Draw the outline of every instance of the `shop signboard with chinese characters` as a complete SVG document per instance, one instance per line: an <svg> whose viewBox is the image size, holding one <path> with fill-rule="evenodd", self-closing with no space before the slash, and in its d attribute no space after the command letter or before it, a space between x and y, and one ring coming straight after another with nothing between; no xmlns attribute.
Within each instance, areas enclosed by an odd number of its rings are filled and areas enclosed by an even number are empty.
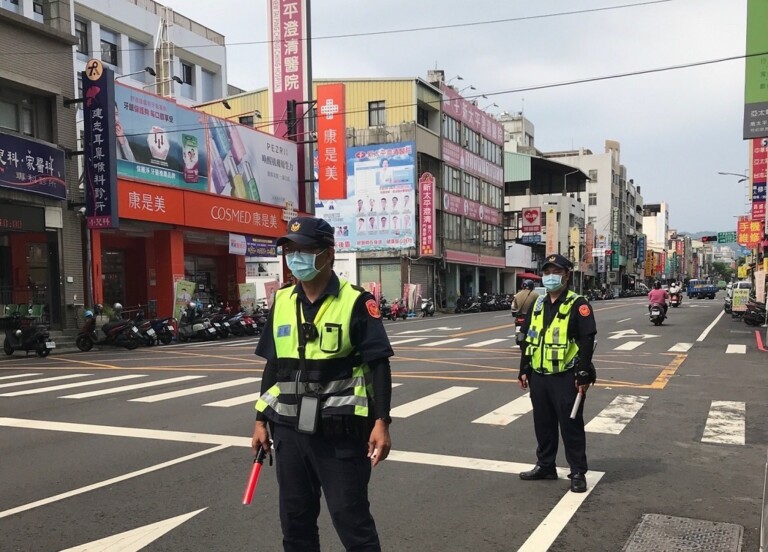
<svg viewBox="0 0 768 552"><path fill-rule="evenodd" d="M322 200L331 200L346 199L347 195L346 164L346 149L345 85L341 83L317 85L317 146L319 193L318 198Z"/></svg>
<svg viewBox="0 0 768 552"><path fill-rule="evenodd" d="M298 169L296 144L248 127L181 106L170 100L117 83L115 125L118 177L124 180L134 180L176 187L240 199L282 206L289 200L296 205L298 198Z"/></svg>
<svg viewBox="0 0 768 552"><path fill-rule="evenodd" d="M40 207L36 207L13 204L6 204L0 203L0 232L41 232L45 231L45 209Z"/></svg>
<svg viewBox="0 0 768 552"><path fill-rule="evenodd" d="M736 232L730 231L728 232L720 232L716 235L718 235L718 243L734 243L737 241L737 237Z"/></svg>
<svg viewBox="0 0 768 552"><path fill-rule="evenodd" d="M754 138L751 142L751 166L750 179L752 195L751 212L751 218L754 220L765 220L766 214L766 182L768 179L768 138Z"/></svg>
<svg viewBox="0 0 768 552"><path fill-rule="evenodd" d="M546 248L545 255L549 255L554 253L558 253L558 230L557 213L554 208L550 207L546 213Z"/></svg>
<svg viewBox="0 0 768 552"><path fill-rule="evenodd" d="M421 227L419 246L419 256L434 256L436 236L435 227L435 178L430 172L424 172L419 179L420 228Z"/></svg>
<svg viewBox="0 0 768 552"><path fill-rule="evenodd" d="M741 245L749 249L756 247L761 241L763 236L764 220L754 220L746 216L742 216L738 218L737 237L737 242Z"/></svg>
<svg viewBox="0 0 768 552"><path fill-rule="evenodd" d="M451 214L460 215L475 221L480 221L492 225L500 225L500 214L498 210L476 202L445 192L442 199L443 203L443 211Z"/></svg>
<svg viewBox="0 0 768 552"><path fill-rule="evenodd" d="M387 144L346 148L347 198L338 200L322 200L316 194L315 211L317 216L326 220L334 227L337 251L364 251L401 249L415 247L415 142L398 142ZM319 161L316 153L315 158L316 176L319 166Z"/></svg>
<svg viewBox="0 0 768 552"><path fill-rule="evenodd" d="M765 68L768 64L768 35L765 28L765 23L768 19L768 2L764 0L747 0L747 11L745 71L745 102L743 132L744 140L768 136L768 73Z"/></svg>
<svg viewBox="0 0 768 552"><path fill-rule="evenodd" d="M229 253L244 256L271 257L276 257L276 240L258 238L253 236L231 233L229 235Z"/></svg>
<svg viewBox="0 0 768 552"><path fill-rule="evenodd" d="M84 167L87 223L89 228L119 228L118 208L115 113L115 95L114 72L96 59L90 59L82 73L85 159Z"/></svg>
<svg viewBox="0 0 768 552"><path fill-rule="evenodd" d="M528 208L523 208L521 213L522 217L522 232L531 232L536 233L541 231L541 207L530 207Z"/></svg>
<svg viewBox="0 0 768 552"><path fill-rule="evenodd" d="M0 132L0 187L18 191L32 193L59 199L67 199L65 168L65 152L54 145L28 138Z"/></svg>

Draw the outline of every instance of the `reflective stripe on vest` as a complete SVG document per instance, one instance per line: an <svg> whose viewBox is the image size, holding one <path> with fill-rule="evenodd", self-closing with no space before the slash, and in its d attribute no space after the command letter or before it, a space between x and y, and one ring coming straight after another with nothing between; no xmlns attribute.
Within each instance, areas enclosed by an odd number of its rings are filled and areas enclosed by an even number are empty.
<svg viewBox="0 0 768 552"><path fill-rule="evenodd" d="M256 410L264 413L273 421L290 424L295 423L297 412L297 390L300 395L306 393L320 397L323 415L354 415L367 417L369 413L369 399L373 396L369 369L356 352L351 342L351 317L354 305L361 293L346 281L341 279L338 297L330 296L326 297L315 318L314 323L318 330L319 337L306 344L306 367L301 373L298 389L295 380L300 367L298 349L298 329L296 317L296 303L299 299L293 286L279 290L276 295L273 308L273 337L277 359L277 383L261 396L256 404Z"/></svg>
<svg viewBox="0 0 768 552"><path fill-rule="evenodd" d="M533 369L541 374L550 374L562 372L572 368L573 362L578 353L578 346L573 339L568 340L568 327L573 304L580 296L568 289L566 297L548 328L544 331L544 301L549 299L545 296L539 297L534 307L526 339L526 355L530 356Z"/></svg>

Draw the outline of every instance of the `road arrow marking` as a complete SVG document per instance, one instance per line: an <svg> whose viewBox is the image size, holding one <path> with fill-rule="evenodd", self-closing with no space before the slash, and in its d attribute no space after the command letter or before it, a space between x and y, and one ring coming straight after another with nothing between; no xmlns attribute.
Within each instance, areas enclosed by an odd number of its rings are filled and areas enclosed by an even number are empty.
<svg viewBox="0 0 768 552"><path fill-rule="evenodd" d="M131 552L137 552L206 509L202 509L131 530L78 546L60 551L63 552L106 552L110 551Z"/></svg>
<svg viewBox="0 0 768 552"><path fill-rule="evenodd" d="M607 338L609 339L619 339L627 337L638 338L643 339L654 338L659 337L659 335L647 334L639 334L633 329L624 330L609 332L613 334Z"/></svg>

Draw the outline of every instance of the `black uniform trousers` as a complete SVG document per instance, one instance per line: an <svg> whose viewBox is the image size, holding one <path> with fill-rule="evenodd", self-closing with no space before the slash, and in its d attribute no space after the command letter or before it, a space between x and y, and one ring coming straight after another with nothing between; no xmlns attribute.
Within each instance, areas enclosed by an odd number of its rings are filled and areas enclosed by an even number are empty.
<svg viewBox="0 0 768 552"><path fill-rule="evenodd" d="M367 435L349 435L329 437L321 432L311 435L298 433L293 427L275 423L273 433L276 461L276 473L279 486L279 501L281 525L283 533L283 547L286 552L320 552L320 547L317 521L320 510L321 488L325 493L326 501L333 524L345 549L351 552L380 552L381 548L374 520L371 515L367 489L371 473L371 463L367 455Z"/></svg>
<svg viewBox="0 0 768 552"><path fill-rule="evenodd" d="M563 439L566 460L570 466L571 473L586 473L588 469L586 454L586 442L583 416L584 400L580 406L575 419L569 419L578 392L573 370L547 375L542 375L534 370L529 377L530 395L533 407L534 424L537 441L537 464L546 470L555 469L559 441L558 434L558 425Z"/></svg>

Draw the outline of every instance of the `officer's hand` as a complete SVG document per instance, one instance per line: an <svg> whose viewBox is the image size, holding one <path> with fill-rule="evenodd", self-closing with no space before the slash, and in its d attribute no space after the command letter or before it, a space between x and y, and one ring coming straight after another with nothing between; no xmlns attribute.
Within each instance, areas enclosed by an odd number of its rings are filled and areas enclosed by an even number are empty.
<svg viewBox="0 0 768 552"><path fill-rule="evenodd" d="M528 387L528 376L525 374L521 374L518 378L519 383L520 387L522 390L526 390Z"/></svg>
<svg viewBox="0 0 768 552"><path fill-rule="evenodd" d="M376 420L374 427L371 432L368 442L368 456L371 460L372 466L376 466L380 462L386 459L391 449L391 439L389 434L388 425L384 420Z"/></svg>
<svg viewBox="0 0 768 552"><path fill-rule="evenodd" d="M252 448L255 455L262 447L266 453L271 453L271 442L266 422L258 421L255 423L252 440Z"/></svg>
<svg viewBox="0 0 768 552"><path fill-rule="evenodd" d="M589 387L589 384L581 385L580 386L577 382L576 386L578 390L578 393L582 395L583 396L585 396L587 391Z"/></svg>

